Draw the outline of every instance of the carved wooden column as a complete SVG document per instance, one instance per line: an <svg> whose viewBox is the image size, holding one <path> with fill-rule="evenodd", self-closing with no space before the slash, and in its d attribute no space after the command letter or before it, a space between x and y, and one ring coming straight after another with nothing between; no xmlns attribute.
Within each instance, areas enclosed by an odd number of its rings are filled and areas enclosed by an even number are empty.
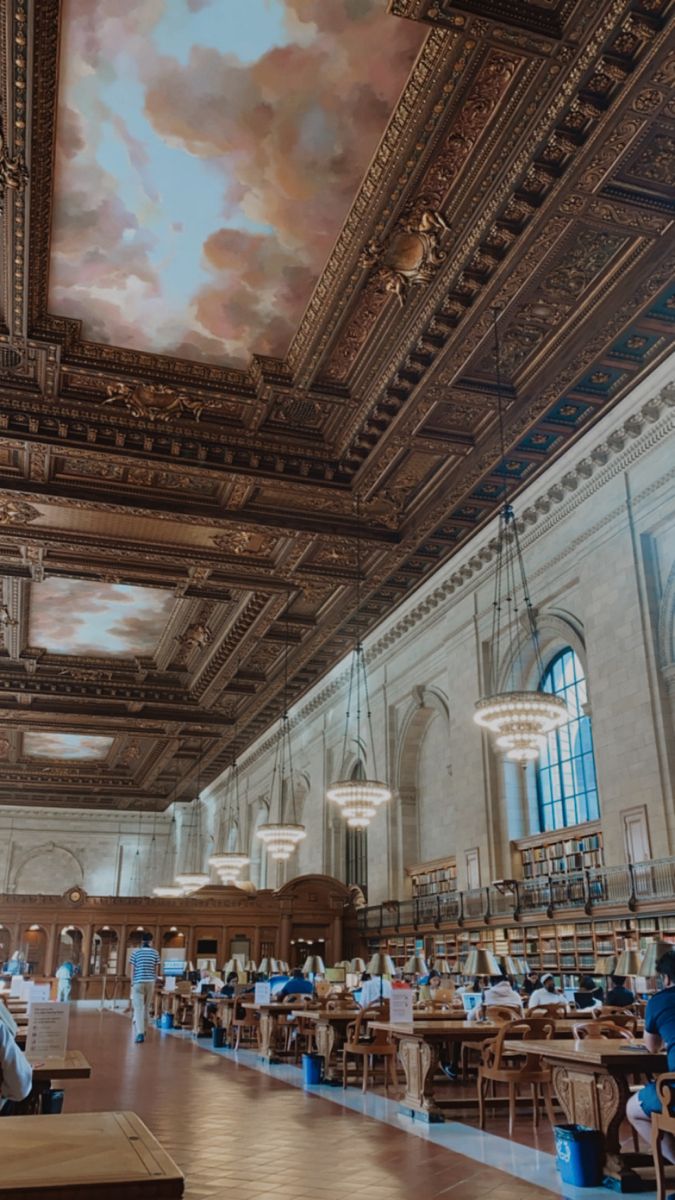
<svg viewBox="0 0 675 1200"><path fill-rule="evenodd" d="M83 928L81 973L82 977L88 977L90 973L90 964L93 936L94 930L92 924L86 924Z"/></svg>
<svg viewBox="0 0 675 1200"><path fill-rule="evenodd" d="M282 909L279 926L278 941L278 956L283 962L288 962L290 958L291 918L291 907L284 902Z"/></svg>
<svg viewBox="0 0 675 1200"><path fill-rule="evenodd" d="M402 1037L398 1044L398 1055L405 1073L405 1091L401 1106L412 1116L418 1116L425 1120L435 1123L444 1121L444 1117L434 1098L433 1091L433 1080L438 1065L439 1055L438 1046L425 1041L421 1038Z"/></svg>
<svg viewBox="0 0 675 1200"><path fill-rule="evenodd" d="M44 971L45 975L54 976L57 964L57 929L57 925L53 923L47 927L47 940L45 952L45 958Z"/></svg>

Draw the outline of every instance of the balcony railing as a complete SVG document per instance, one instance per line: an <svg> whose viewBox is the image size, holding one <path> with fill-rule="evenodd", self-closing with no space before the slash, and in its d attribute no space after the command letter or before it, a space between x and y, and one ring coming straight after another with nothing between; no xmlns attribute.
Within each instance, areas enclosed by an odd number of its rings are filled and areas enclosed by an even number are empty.
<svg viewBox="0 0 675 1200"><path fill-rule="evenodd" d="M526 915L543 914L550 918L556 910L580 909L587 914L607 906L623 905L631 912L643 905L661 900L675 901L675 857L632 864L594 868L588 870L515 881L497 887L493 886L402 901L392 901L358 910L359 925L364 930L397 930L402 927L439 926L445 924L517 920Z"/></svg>

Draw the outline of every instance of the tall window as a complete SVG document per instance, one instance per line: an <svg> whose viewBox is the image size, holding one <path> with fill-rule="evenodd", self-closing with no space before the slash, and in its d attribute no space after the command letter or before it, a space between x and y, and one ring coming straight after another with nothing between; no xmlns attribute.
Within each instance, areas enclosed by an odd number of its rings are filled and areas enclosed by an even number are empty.
<svg viewBox="0 0 675 1200"><path fill-rule="evenodd" d="M586 682L581 661L571 648L567 647L552 659L541 680L541 690L563 697L572 716L570 721L548 735L545 747L540 756L537 772L537 788L542 831L552 830L599 818L599 808L590 717L583 712L587 697Z"/></svg>

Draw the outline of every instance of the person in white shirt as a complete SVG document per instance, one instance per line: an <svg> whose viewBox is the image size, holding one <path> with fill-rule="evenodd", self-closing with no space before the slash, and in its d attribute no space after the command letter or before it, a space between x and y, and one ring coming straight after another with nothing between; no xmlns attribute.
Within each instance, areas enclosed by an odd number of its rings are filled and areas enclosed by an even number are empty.
<svg viewBox="0 0 675 1200"><path fill-rule="evenodd" d="M14 1038L6 1024L0 1022L0 1108L5 1108L7 1101L21 1101L27 1098L30 1093L32 1085L32 1069L26 1057L17 1045Z"/></svg>
<svg viewBox="0 0 675 1200"><path fill-rule="evenodd" d="M559 1005L564 1007L566 1012L570 1011L569 1005L563 993L556 989L554 978L549 972L541 977L541 982L542 986L534 991L529 997L528 1004L528 1010L539 1007L545 1007L553 1005Z"/></svg>
<svg viewBox="0 0 675 1200"><path fill-rule="evenodd" d="M498 1006L507 1007L514 1010L513 1014L514 1018L523 1016L523 1003L521 997L512 987L508 979L502 976L493 976L490 980L490 986L484 990L481 1005L474 1009L469 1015L469 1020L476 1020L481 1019L487 1007Z"/></svg>

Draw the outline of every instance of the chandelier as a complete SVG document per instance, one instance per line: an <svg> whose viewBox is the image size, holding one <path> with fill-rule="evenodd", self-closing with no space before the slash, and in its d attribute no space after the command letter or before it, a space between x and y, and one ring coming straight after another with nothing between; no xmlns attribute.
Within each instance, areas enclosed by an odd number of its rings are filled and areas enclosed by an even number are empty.
<svg viewBox="0 0 675 1200"><path fill-rule="evenodd" d="M260 838L271 858L278 861L286 861L291 857L298 844L306 837L306 828L297 821L295 787L289 717L288 710L289 603L287 599L285 618L284 684L283 710L280 721L276 744L270 795L270 813L274 804L275 790L278 794L279 821L263 824L256 832L256 836ZM284 790L285 783L290 796L290 809L291 821L285 821Z"/></svg>
<svg viewBox="0 0 675 1200"><path fill-rule="evenodd" d="M223 809L225 816L224 828L221 820L217 846L224 847L209 857L209 865L214 868L223 884L235 884L239 879L241 870L250 864L250 858L236 849L229 850L225 848L233 832L235 836L235 848L238 844L240 827L240 810L238 768L236 758L233 758L226 786L226 793ZM235 722L233 738L236 747L236 722Z"/></svg>
<svg viewBox="0 0 675 1200"><path fill-rule="evenodd" d="M356 500L357 531L356 536L356 637L350 665L349 683L342 751L342 772L347 765L350 735L360 756L349 778L340 778L327 789L327 798L339 806L349 827L358 830L366 829L375 815L379 806L391 799L391 792L387 785L377 779L377 769L365 656L360 627L361 593L361 533L360 504L358 494ZM362 731L369 741L374 778L367 778L361 757L362 750L367 753L367 743L362 740ZM353 706L355 706L355 719L352 727Z"/></svg>
<svg viewBox="0 0 675 1200"><path fill-rule="evenodd" d="M184 896L186 893L183 887L176 885L160 885L153 888L153 895L159 898L178 898Z"/></svg>
<svg viewBox="0 0 675 1200"><path fill-rule="evenodd" d="M540 681L544 673L540 652L536 613L531 603L515 511L509 497L509 480L506 462L503 403L497 310L493 310L499 429L501 446L501 472L505 479L504 502L500 513L490 647L491 654L489 692L475 703L474 721L493 735L495 743L508 760L525 762L537 759L545 744L546 735L568 721L570 714L562 698L539 690L516 686L517 665L521 656L518 641L522 613L525 618ZM499 683L505 660L509 667L512 687L500 688Z"/></svg>
<svg viewBox="0 0 675 1200"><path fill-rule="evenodd" d="M202 860L201 825L198 805L201 791L200 780L200 771L201 759L197 760L197 789L195 798L192 805L192 817L184 859L183 869L175 874L174 878L175 884L183 888L186 894L189 894L210 883L210 874L202 870Z"/></svg>

